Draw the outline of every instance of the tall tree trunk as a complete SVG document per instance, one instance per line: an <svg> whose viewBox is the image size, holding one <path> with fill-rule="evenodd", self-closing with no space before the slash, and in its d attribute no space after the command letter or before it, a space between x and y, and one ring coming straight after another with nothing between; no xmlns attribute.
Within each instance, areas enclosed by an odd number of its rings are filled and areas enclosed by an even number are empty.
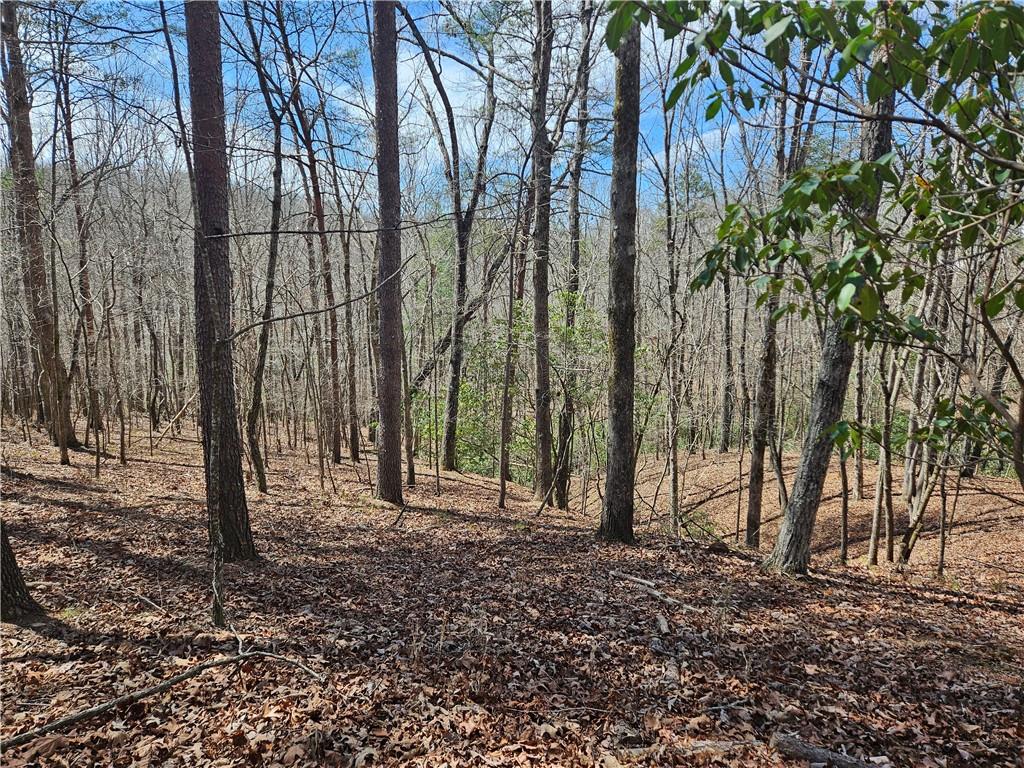
<svg viewBox="0 0 1024 768"><path fill-rule="evenodd" d="M341 237L343 290L344 298L344 330L346 350L345 413L350 460L354 463L358 463L360 459L360 433L357 403L357 367L356 344L354 325L354 303L352 299L351 255L351 242L353 235L351 230L343 233ZM338 169L341 165L336 158L335 144L330 121L325 119L324 125L331 160L330 173L336 201L340 229L346 229L345 207L341 192ZM356 209L353 203L347 220L350 224L355 217ZM322 99L321 105L326 113L326 108Z"/></svg>
<svg viewBox="0 0 1024 768"><path fill-rule="evenodd" d="M747 504L745 542L748 547L759 548L762 509L765 451L772 437L776 404L775 392L777 363L777 320L774 315L779 303L778 294L773 292L766 303L764 327L762 338L757 386L755 391ZM780 270L776 270L776 276L781 277Z"/></svg>
<svg viewBox="0 0 1024 768"><path fill-rule="evenodd" d="M98 392L94 383L96 354L96 327L92 293L90 283L90 272L88 248L90 228L82 198L81 181L78 165L71 106L71 102L68 46L61 46L59 80L61 89L58 102L61 111L67 157L69 179L74 210L79 258L79 293L84 340L87 398L86 441L89 431L97 432L102 429Z"/></svg>
<svg viewBox="0 0 1024 768"><path fill-rule="evenodd" d="M831 429L841 417L854 356L852 333L857 325L854 315L841 315L833 318L825 334L819 371L812 398L806 436L793 488L775 547L767 562L768 567L787 573L805 573L810 561L810 545L823 485L833 448ZM892 116L896 97L890 94L870 106L862 124L860 156L863 161L876 161L890 151L892 143ZM860 207L859 214L867 220L877 216L881 192ZM875 68L887 68L887 48L881 44L872 55ZM876 12L878 19L883 22L888 5L883 3Z"/></svg>
<svg viewBox="0 0 1024 768"><path fill-rule="evenodd" d="M229 258L228 173L220 37L220 11L216 4L192 0L185 5L186 33L193 133L194 190L198 229L195 234L195 276L196 338L206 490L215 548L218 535L223 539L223 559L232 561L257 558L250 527L241 466L241 446L236 407L231 335L231 275Z"/></svg>
<svg viewBox="0 0 1024 768"><path fill-rule="evenodd" d="M633 541L635 462L634 439L634 382L635 318L634 289L635 280L637 203L636 198L637 151L639 131L640 57L640 29L635 24L622 39L616 52L616 91L613 115L613 143L610 211L612 228L610 245L608 303L610 370L608 382L608 419L606 488L599 535L604 539L629 543Z"/></svg>
<svg viewBox="0 0 1024 768"><path fill-rule="evenodd" d="M13 550L8 537L6 523L0 519L0 547L3 551L0 555L0 600L0 622L16 622L28 616L43 614L43 610L31 596L15 557Z"/></svg>
<svg viewBox="0 0 1024 768"><path fill-rule="evenodd" d="M78 446L70 416L70 392L67 371L60 351L55 302L42 240L42 215L39 202L39 189L36 173L27 79L18 34L18 23L15 4L12 0L4 0L0 9L0 31L7 57L4 84L7 99L14 206L15 227L22 256L22 271L31 330L38 349L42 373L40 381L48 430L55 445L61 448L61 464L70 464L67 449Z"/></svg>
<svg viewBox="0 0 1024 768"><path fill-rule="evenodd" d="M579 205L583 163L587 148L587 126L589 117L590 27L593 10L591 0L582 0L580 15L580 26L584 42L580 52L581 62L576 138L569 173L568 217L569 221L569 278L566 292L565 331L568 342L568 350L562 410L559 417L557 457L555 469L555 501L558 508L567 509L572 468L573 436L575 424L575 408L574 391L576 384L575 361L572 349L577 304L579 300L581 217Z"/></svg>
<svg viewBox="0 0 1024 768"><path fill-rule="evenodd" d="M525 250L532 224L534 188L532 181L527 185L525 205L518 202L512 240L510 246L507 299L506 342L503 372L502 397L500 413L499 462L499 487L498 508L505 508L507 483L511 478L511 459L510 450L512 427L512 396L518 347L515 334L515 319L517 302L522 300L525 268ZM522 200L522 182L521 178L518 200Z"/></svg>
<svg viewBox="0 0 1024 768"><path fill-rule="evenodd" d="M270 230L266 282L262 315L263 324L260 329L250 404L246 416L246 431L250 455L260 492L267 493L268 488L265 465L259 442L259 418L262 408L264 377L268 353L276 274L282 215L282 185L283 167L282 144L282 113L274 104L271 88L260 52L260 44L252 20L248 1L244 5L245 19L256 64L258 82L273 129L273 161Z"/></svg>
<svg viewBox="0 0 1024 768"><path fill-rule="evenodd" d="M275 9L281 44L291 84L293 97L291 101L300 140L305 151L308 170L313 219L316 225L320 254L320 269L327 311L329 360L330 370L330 396L326 411L327 429L326 434L330 447L332 462L341 463L341 390L339 352L339 336L337 306L333 283L333 273L326 224L322 185L315 153L313 127L302 98L299 73L285 23L285 12L282 0L276 0Z"/></svg>
<svg viewBox="0 0 1024 768"><path fill-rule="evenodd" d="M549 305L548 281L551 197L551 147L547 129L547 99L554 31L552 6L548 0L534 0L536 25L533 56L533 91L531 112L533 184L535 191L535 209L532 239L533 265L535 360L536 370L535 395L535 496L541 500L549 500L553 481L550 366Z"/></svg>
<svg viewBox="0 0 1024 768"><path fill-rule="evenodd" d="M379 343L380 351L377 389L379 422L377 478L377 497L390 503L402 504L402 353L404 346L401 307L401 246L400 237L401 199L398 134L396 2L380 0L374 4L374 34L373 45L377 146L377 168L380 226L378 249L379 261L377 286Z"/></svg>
<svg viewBox="0 0 1024 768"><path fill-rule="evenodd" d="M722 384L720 410L720 420L719 453L725 453L730 449L734 406L735 402L735 381L733 373L732 350L732 305L731 274L727 271L723 277L723 328L721 370Z"/></svg>

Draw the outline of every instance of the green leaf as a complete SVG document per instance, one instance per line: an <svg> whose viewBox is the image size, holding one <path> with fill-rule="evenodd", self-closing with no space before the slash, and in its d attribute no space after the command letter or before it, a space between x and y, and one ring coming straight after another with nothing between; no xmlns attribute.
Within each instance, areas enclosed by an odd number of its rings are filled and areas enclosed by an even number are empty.
<svg viewBox="0 0 1024 768"><path fill-rule="evenodd" d="M672 90L666 99L664 108L667 111L671 110L676 104L688 85L687 79L681 79L674 85Z"/></svg>
<svg viewBox="0 0 1024 768"><path fill-rule="evenodd" d="M878 314L880 302L878 294L873 286L869 284L865 284L860 291L859 300L859 307L861 316L864 320L869 322L875 319Z"/></svg>
<svg viewBox="0 0 1024 768"><path fill-rule="evenodd" d="M635 8L632 2L623 2L617 7L606 25L606 42L610 50L616 50L622 38L630 28L634 22L634 16Z"/></svg>
<svg viewBox="0 0 1024 768"><path fill-rule="evenodd" d="M705 112L705 119L709 121L713 119L719 112L723 104L723 100L721 94L716 94L710 102Z"/></svg>
<svg viewBox="0 0 1024 768"><path fill-rule="evenodd" d="M1002 310L1004 306L1006 296L1005 292L1002 291L990 297L983 305L983 311L988 318L992 318L998 315Z"/></svg>
<svg viewBox="0 0 1024 768"><path fill-rule="evenodd" d="M836 302L836 307L840 312L844 312L848 310L857 291L857 286L853 283L845 283L840 290Z"/></svg>
<svg viewBox="0 0 1024 768"><path fill-rule="evenodd" d="M719 72L726 85L731 86L735 84L735 77L732 68L724 59L720 59L718 63Z"/></svg>
<svg viewBox="0 0 1024 768"><path fill-rule="evenodd" d="M773 24L766 30L764 38L765 46L769 45L782 35L787 29L792 21L792 16L786 16Z"/></svg>

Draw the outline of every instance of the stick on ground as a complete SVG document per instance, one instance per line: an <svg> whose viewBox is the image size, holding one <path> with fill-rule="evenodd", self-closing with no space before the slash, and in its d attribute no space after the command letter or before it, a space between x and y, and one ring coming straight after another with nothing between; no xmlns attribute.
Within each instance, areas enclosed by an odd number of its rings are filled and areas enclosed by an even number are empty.
<svg viewBox="0 0 1024 768"><path fill-rule="evenodd" d="M783 734L776 732L771 739L769 745L785 756L792 759L805 760L812 764L820 764L830 766L834 768L870 768L870 764L860 759L827 749L814 746L805 742L794 736Z"/></svg>
<svg viewBox="0 0 1024 768"><path fill-rule="evenodd" d="M112 700L80 711L37 728L14 736L0 743L0 752L28 743L47 734L65 730L71 726L122 707L127 706L167 690L179 683L197 676L210 669L231 664L238 664L250 659L263 657L278 660L296 667L320 680L320 675L304 665L291 659L265 651L248 651L232 656L209 660L196 665L156 685L124 695Z"/></svg>

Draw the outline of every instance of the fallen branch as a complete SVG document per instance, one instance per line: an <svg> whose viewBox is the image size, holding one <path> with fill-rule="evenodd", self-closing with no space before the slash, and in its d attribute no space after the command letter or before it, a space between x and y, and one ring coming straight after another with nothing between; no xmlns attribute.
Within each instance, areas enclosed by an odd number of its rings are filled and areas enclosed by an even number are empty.
<svg viewBox="0 0 1024 768"><path fill-rule="evenodd" d="M820 764L830 766L834 768L870 768L870 764L862 760L834 751L809 744L793 736L776 732L771 738L769 745L785 756L792 759L805 760L813 764Z"/></svg>
<svg viewBox="0 0 1024 768"><path fill-rule="evenodd" d="M653 586L653 582L630 575L617 570L609 571L609 575L615 577L628 581L634 584L643 592L681 611L691 611L695 609L668 595L660 591Z"/></svg>
<svg viewBox="0 0 1024 768"><path fill-rule="evenodd" d="M159 446L160 443L169 431L184 413L198 395L199 393L197 389L189 398L184 405L170 420L157 438L154 443L154 448Z"/></svg>
<svg viewBox="0 0 1024 768"><path fill-rule="evenodd" d="M64 730L71 726L125 706L131 705L151 696L161 693L186 680L193 678L210 669L231 664L238 664L250 659L262 657L277 660L296 667L317 679L322 680L321 676L308 667L296 661L273 653L262 651L248 651L233 656L210 660L194 666L156 685L124 695L110 701L77 712L32 730L19 734L0 742L0 752L28 743L47 734Z"/></svg>

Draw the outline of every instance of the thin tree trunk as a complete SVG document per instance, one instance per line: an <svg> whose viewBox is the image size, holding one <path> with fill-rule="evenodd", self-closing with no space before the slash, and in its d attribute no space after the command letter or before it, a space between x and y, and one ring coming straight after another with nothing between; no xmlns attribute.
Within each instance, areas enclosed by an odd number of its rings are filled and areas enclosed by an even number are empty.
<svg viewBox="0 0 1024 768"><path fill-rule="evenodd" d="M566 294L565 334L568 340L567 363L562 410L559 417L555 488L554 493L556 505L559 509L567 509L572 468L573 436L575 424L575 361L572 349L577 303L580 299L580 240L581 236L580 191L584 158L587 148L587 126L589 117L590 27L593 8L590 0L582 0L580 12L580 25L584 42L580 52L581 62L577 119L577 130L569 174L568 214L569 222L569 276Z"/></svg>
<svg viewBox="0 0 1024 768"><path fill-rule="evenodd" d="M67 448L78 446L70 416L70 395L67 371L60 352L55 303L43 246L42 231L42 214L40 209L27 82L20 44L15 3L11 0L4 0L0 9L0 29L7 58L4 85L7 99L15 227L22 256L22 272L31 330L39 351L39 360L43 375L39 377L48 430L54 443L61 449L61 464L70 464Z"/></svg>
<svg viewBox="0 0 1024 768"><path fill-rule="evenodd" d="M548 280L551 200L551 147L547 129L547 99L554 31L552 6L548 0L534 0L536 25L533 56L533 92L531 112L533 184L535 191L535 211L532 238L533 264L535 363L535 497L540 500L549 499L553 480L550 367L549 302Z"/></svg>
<svg viewBox="0 0 1024 768"><path fill-rule="evenodd" d="M193 135L194 189L198 229L195 234L195 275L196 337L200 390L200 404L208 504L215 553L218 538L222 538L225 561L256 559L257 555L250 528L241 465L241 447L235 399L231 335L231 275L228 248L228 176L220 37L220 17L217 5L193 0L185 4ZM223 595L216 595L215 600L222 601Z"/></svg>
<svg viewBox="0 0 1024 768"><path fill-rule="evenodd" d="M282 184L283 168L282 145L282 114L274 105L271 89L260 53L260 47L249 9L249 2L244 3L245 18L254 56L257 60L256 70L259 85L273 128L273 160L270 232L268 251L267 273L262 317L263 323L260 329L250 405L246 415L246 431L250 455L259 489L263 494L268 492L265 464L260 448L258 423L262 405L264 376L268 352L271 326L269 321L272 316L276 271L280 237L279 233L282 216Z"/></svg>
<svg viewBox="0 0 1024 768"><path fill-rule="evenodd" d="M636 197L637 147L639 131L640 55L640 26L634 25L622 39L616 52L616 93L613 114L613 138L610 212L612 227L610 247L608 301L610 368L608 383L608 402L607 473L599 536L609 540L631 543L633 539L635 465L634 436L634 387L635 315L634 296L636 249Z"/></svg>
<svg viewBox="0 0 1024 768"><path fill-rule="evenodd" d="M832 428L840 419L854 357L854 345L851 335L856 326L856 318L850 314L833 317L825 334L819 371L812 398L806 436L794 485L775 547L766 565L782 572L805 573L810 561L810 547L818 506L833 447ZM894 111L894 96L890 94L869 107L871 112L862 124L860 157L866 161L876 161L890 151L892 143L892 124L889 119ZM877 213L881 193L861 206L859 213L865 219L873 218ZM874 53L873 65L883 68L887 66L886 46L879 46ZM876 12L881 20L888 9L883 3Z"/></svg>

